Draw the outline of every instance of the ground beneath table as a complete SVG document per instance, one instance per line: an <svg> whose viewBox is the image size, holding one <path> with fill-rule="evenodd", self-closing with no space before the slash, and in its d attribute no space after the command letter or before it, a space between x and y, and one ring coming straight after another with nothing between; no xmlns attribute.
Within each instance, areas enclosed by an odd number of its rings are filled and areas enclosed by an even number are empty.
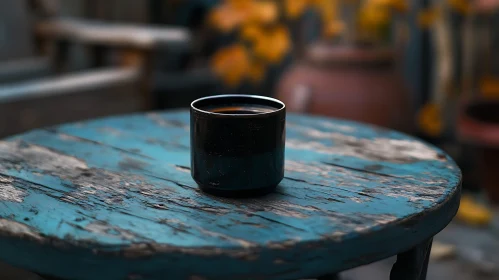
<svg viewBox="0 0 499 280"><path fill-rule="evenodd" d="M428 273L427 280L439 280L443 279L462 280L495 280L499 279L499 242L499 208L494 213L494 222L488 228L476 229L459 223L453 222L434 238L435 242L440 242L455 245L456 253L453 257L437 260L431 260ZM391 266L395 261L395 257L372 264L353 269L342 274L342 280L358 280L362 279L381 280L388 280Z"/></svg>

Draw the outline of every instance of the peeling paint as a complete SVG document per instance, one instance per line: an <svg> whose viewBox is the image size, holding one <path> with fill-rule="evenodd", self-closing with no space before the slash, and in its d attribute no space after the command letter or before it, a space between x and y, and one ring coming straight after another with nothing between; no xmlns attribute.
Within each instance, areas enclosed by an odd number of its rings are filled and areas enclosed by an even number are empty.
<svg viewBox="0 0 499 280"><path fill-rule="evenodd" d="M121 228L113 226L108 225L107 223L99 222L92 222L85 226L84 229L90 232L101 235L127 240L136 240L137 238L142 239L144 238L138 234L131 231L121 229Z"/></svg>
<svg viewBox="0 0 499 280"><path fill-rule="evenodd" d="M175 165L176 170L181 171L179 172L183 172L190 173L191 171L190 167L178 165Z"/></svg>
<svg viewBox="0 0 499 280"><path fill-rule="evenodd" d="M8 201L22 203L26 194L26 192L13 186L12 184L14 180L11 178L6 177L0 175L0 201Z"/></svg>
<svg viewBox="0 0 499 280"><path fill-rule="evenodd" d="M56 152L47 148L35 145L29 145L22 141L16 141L12 142L0 141L0 159L3 159L4 161L0 169L8 162L15 163L21 163L25 165L37 166L39 169L51 172L63 173L65 171L84 170L89 169L85 162L79 159Z"/></svg>
<svg viewBox="0 0 499 280"><path fill-rule="evenodd" d="M350 132L348 133L354 132L357 130L354 126L350 126L348 125L335 123L328 121L321 121L323 122L319 122L320 126L327 129L338 130L344 132Z"/></svg>
<svg viewBox="0 0 499 280"><path fill-rule="evenodd" d="M18 222L6 219L0 218L0 233L7 234L8 232L8 235L20 237L38 241L41 242L45 239L39 235L38 232L34 231L33 229L26 225Z"/></svg>
<svg viewBox="0 0 499 280"><path fill-rule="evenodd" d="M101 169L89 168L85 161L49 149L44 147L16 141L17 142L0 142L0 159L3 159L3 163L0 167L0 169L7 167L6 163L10 163L19 167L17 163L21 161L23 166L31 167L35 167L39 172L52 175L72 183L74 190L61 196L61 200L71 203L83 205L88 204L88 196L98 196L103 203L112 205L121 204L128 191L135 189L144 194L151 196L170 191L166 188L158 188L151 184L143 177L125 173L117 173L108 171Z"/></svg>
<svg viewBox="0 0 499 280"><path fill-rule="evenodd" d="M106 134L109 134L115 136L119 136L123 134L123 132L114 128L110 127L100 127L102 128L98 128L98 130Z"/></svg>
<svg viewBox="0 0 499 280"><path fill-rule="evenodd" d="M186 111L109 118L29 132L0 142L0 207L0 229L0 259L11 259L14 253L19 266L42 272L47 267L32 261L32 255L55 263L63 259L70 265L55 268L54 276L64 279L78 278L101 279L105 270L107 279L162 279L165 275L177 279L228 279L235 275L245 279L301 279L318 275L317 267L329 267L331 272L389 257L430 237L447 225L457 210L459 199L460 171L453 161L443 153L410 137L353 123L289 114L285 178L273 193L257 198L226 198L207 195L200 191L190 176L189 159L189 116Z"/></svg>
<svg viewBox="0 0 499 280"><path fill-rule="evenodd" d="M431 160L446 160L439 156L439 152L419 141L404 139L377 138L369 139L350 136L335 132L325 132L310 128L298 126L292 128L301 132L312 139L323 140L333 140L334 146L327 146L320 142L295 139L289 140L286 143L287 147L302 150L309 150L326 154L333 154L356 157L371 160L377 160L398 163L408 163L416 161Z"/></svg>

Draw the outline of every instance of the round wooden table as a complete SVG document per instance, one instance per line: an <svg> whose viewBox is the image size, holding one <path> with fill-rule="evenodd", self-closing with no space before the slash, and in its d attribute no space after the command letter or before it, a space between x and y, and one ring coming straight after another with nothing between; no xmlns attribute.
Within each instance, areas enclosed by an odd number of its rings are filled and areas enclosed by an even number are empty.
<svg viewBox="0 0 499 280"><path fill-rule="evenodd" d="M36 130L0 141L0 261L56 279L108 280L119 279L271 279L328 278L341 271L396 255L398 259L391 272L391 279L424 279L433 236L450 222L459 207L461 173L455 163L443 152L404 134L351 122L292 114L287 116L286 175L276 192L260 198L242 199L219 198L202 193L190 177L189 116L188 111L172 111L108 118Z"/></svg>

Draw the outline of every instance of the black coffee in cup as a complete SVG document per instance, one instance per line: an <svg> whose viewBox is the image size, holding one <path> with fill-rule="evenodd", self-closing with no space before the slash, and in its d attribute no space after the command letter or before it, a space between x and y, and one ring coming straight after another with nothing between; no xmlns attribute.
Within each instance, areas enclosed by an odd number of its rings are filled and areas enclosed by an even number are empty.
<svg viewBox="0 0 499 280"><path fill-rule="evenodd" d="M222 95L206 97L196 100L191 104L191 124L190 128L191 142L191 175L203 191L216 195L229 196L240 196L244 197L264 194L273 191L284 177L285 125L285 105L280 101L269 97L246 95Z"/></svg>
<svg viewBox="0 0 499 280"><path fill-rule="evenodd" d="M247 114L251 115L252 114L256 114L269 113L276 110L274 107L265 106L263 105L245 104L235 105L220 106L208 108L206 108L207 111L215 113L226 114L234 114L238 115Z"/></svg>

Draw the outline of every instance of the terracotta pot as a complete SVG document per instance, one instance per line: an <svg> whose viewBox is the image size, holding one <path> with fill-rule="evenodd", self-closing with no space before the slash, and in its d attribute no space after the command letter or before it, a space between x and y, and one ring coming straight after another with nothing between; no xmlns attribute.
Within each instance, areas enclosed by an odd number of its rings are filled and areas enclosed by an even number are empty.
<svg viewBox="0 0 499 280"><path fill-rule="evenodd" d="M303 60L295 64L288 72L284 74L277 88L277 98L285 102L289 111L315 114L354 120L405 131L411 131L413 114L411 110L408 93L405 87L402 76L395 66L395 55L393 51L385 49L377 49L370 47L336 47L320 43L310 47L306 52Z"/></svg>
<svg viewBox="0 0 499 280"><path fill-rule="evenodd" d="M458 121L458 133L460 140L475 146L477 150L477 163L476 165L480 180L479 185L486 191L489 198L495 204L499 204L499 100L479 100L468 101L463 103L459 112Z"/></svg>

